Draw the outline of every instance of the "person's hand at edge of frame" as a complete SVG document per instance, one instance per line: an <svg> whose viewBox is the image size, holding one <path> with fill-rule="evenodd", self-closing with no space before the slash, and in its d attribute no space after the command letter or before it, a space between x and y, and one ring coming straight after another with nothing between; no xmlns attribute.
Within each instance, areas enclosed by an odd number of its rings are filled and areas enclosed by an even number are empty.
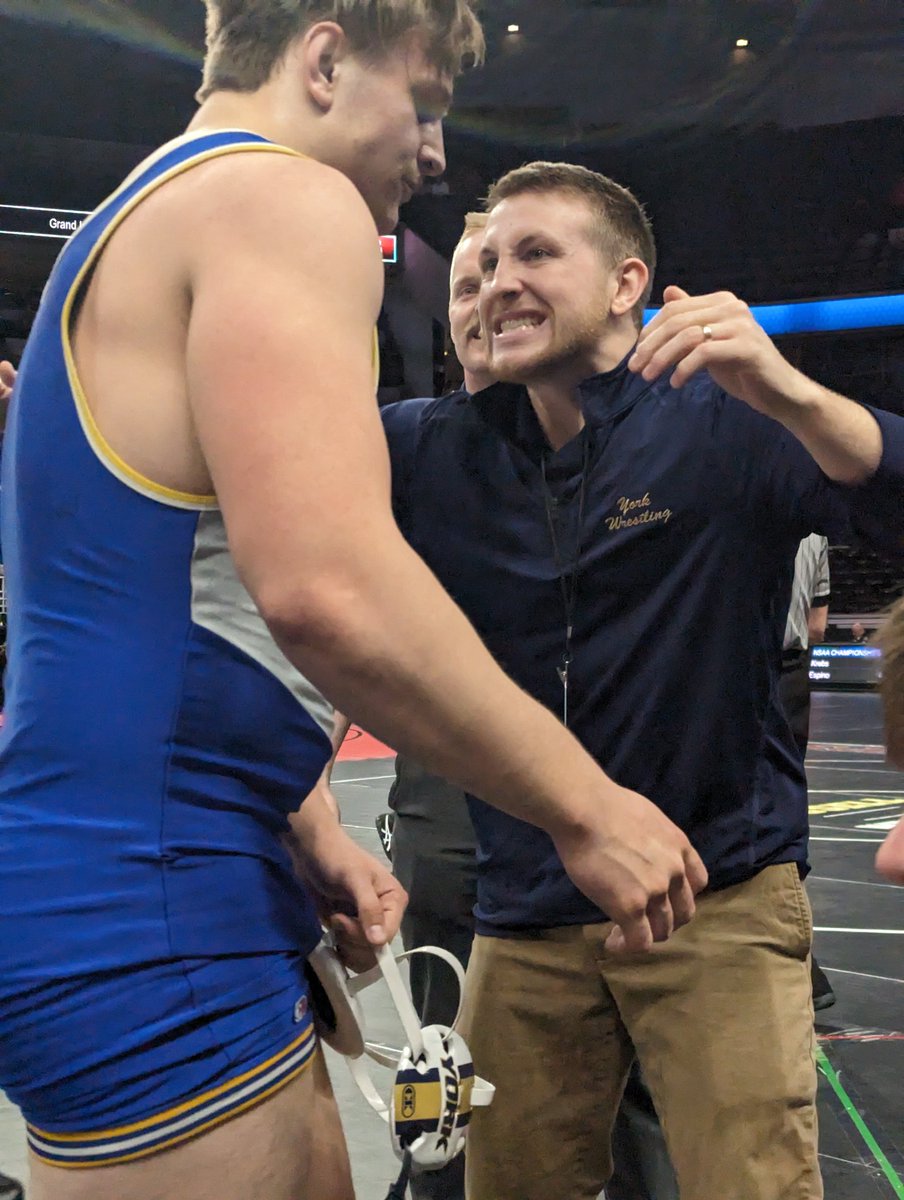
<svg viewBox="0 0 904 1200"><path fill-rule="evenodd" d="M11 362L4 360L0 362L0 406L6 406L10 401L17 376L17 372Z"/></svg>
<svg viewBox="0 0 904 1200"><path fill-rule="evenodd" d="M876 871L890 882L904 887L904 816L902 816L880 847L876 857Z"/></svg>
<svg viewBox="0 0 904 1200"><path fill-rule="evenodd" d="M883 654L880 690L884 708L885 732L889 763L904 771L904 597L891 607L875 642L881 649ZM876 868L879 874L893 883L904 886L904 816L888 835L876 855Z"/></svg>

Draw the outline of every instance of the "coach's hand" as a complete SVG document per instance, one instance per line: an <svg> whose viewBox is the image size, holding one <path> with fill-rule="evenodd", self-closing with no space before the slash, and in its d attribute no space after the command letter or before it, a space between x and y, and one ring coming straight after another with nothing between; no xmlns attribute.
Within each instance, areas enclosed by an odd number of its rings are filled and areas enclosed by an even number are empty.
<svg viewBox="0 0 904 1200"><path fill-rule="evenodd" d="M664 306L641 333L636 352L629 361L629 368L651 382L667 371L672 371L670 382L674 388L681 388L695 372L705 369L723 390L769 416L780 419L803 385L809 382L780 353L753 315L747 304L728 291L693 297L675 285L664 290Z"/></svg>
<svg viewBox="0 0 904 1200"><path fill-rule="evenodd" d="M656 942L666 941L673 932L691 920L695 911L695 895L707 887L707 870L685 834L652 803L636 793L613 785L615 793L580 826L554 835L554 841L565 868L575 885L611 917L615 926L607 941L607 948L617 952L645 952Z"/></svg>

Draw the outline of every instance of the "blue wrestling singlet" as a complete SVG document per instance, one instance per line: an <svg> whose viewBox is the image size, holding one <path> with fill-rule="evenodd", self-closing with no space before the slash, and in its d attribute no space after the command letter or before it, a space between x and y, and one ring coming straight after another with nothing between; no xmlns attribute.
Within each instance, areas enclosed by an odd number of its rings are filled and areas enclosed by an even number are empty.
<svg viewBox="0 0 904 1200"><path fill-rule="evenodd" d="M137 205L168 180L217 155L289 151L243 131L185 137L163 148L94 213L65 246L50 278L19 372L4 448L2 535L10 610L5 720L0 748L0 1085L25 1112L34 1153L61 1166L89 1166L140 1157L190 1137L265 1097L306 1067L316 1048L303 971L305 958L319 939L319 921L280 841L288 817L315 783L330 754L331 708L279 650L238 578L215 497L174 492L139 475L111 450L95 423L75 370L71 342L74 305L109 238Z"/></svg>

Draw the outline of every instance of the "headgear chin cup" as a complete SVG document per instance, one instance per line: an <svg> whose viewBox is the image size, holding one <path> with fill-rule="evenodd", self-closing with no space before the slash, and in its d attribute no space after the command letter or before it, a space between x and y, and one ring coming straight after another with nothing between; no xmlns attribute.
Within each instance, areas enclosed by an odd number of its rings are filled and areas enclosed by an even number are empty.
<svg viewBox="0 0 904 1200"><path fill-rule="evenodd" d="M424 947L395 956L385 945L377 953L377 965L367 972L350 976L340 962L331 942L326 937L310 956L310 962L332 1010L332 1021L317 1026L324 1041L346 1057L354 1080L371 1107L389 1126L392 1146L399 1160L409 1155L414 1172L444 1168L464 1147L472 1108L491 1104L496 1088L475 1075L470 1050L456 1029L461 1005L452 1026L434 1025L422 1028L397 964L421 952L439 956L455 973L462 993L465 975L456 957L437 947ZM358 997L362 991L381 979L385 980L408 1042L400 1053L367 1041L363 1014ZM396 1071L390 1105L380 1097L367 1065L368 1058Z"/></svg>

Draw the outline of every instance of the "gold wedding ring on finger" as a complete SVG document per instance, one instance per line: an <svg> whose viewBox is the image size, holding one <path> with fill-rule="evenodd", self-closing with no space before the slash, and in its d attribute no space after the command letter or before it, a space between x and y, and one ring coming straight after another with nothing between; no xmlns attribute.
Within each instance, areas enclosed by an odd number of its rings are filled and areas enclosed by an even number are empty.
<svg viewBox="0 0 904 1200"><path fill-rule="evenodd" d="M713 338L713 330L711 326L707 324L702 326L702 330L705 341L711 341Z"/></svg>

